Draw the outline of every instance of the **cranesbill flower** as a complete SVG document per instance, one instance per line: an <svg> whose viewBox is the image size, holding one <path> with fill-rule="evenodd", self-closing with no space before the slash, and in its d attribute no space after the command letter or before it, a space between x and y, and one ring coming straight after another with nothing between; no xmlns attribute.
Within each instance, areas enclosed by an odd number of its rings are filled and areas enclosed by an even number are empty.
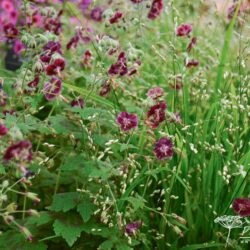
<svg viewBox="0 0 250 250"><path fill-rule="evenodd" d="M147 93L147 96L154 100L158 99L159 97L163 96L164 92L164 90L160 87L155 87L150 89L149 89Z"/></svg>
<svg viewBox="0 0 250 250"><path fill-rule="evenodd" d="M178 27L177 27L176 31L176 35L179 36L188 36L189 34L192 30L192 26L189 24L182 24Z"/></svg>
<svg viewBox="0 0 250 250"><path fill-rule="evenodd" d="M121 52L118 57L118 58L117 62L111 65L108 71L109 74L112 75L118 75L123 76L127 74L128 72L127 64L127 60L126 57L125 52Z"/></svg>
<svg viewBox="0 0 250 250"><path fill-rule="evenodd" d="M4 154L3 159L6 161L14 160L22 162L30 162L32 159L32 145L30 141L22 140L8 147Z"/></svg>
<svg viewBox="0 0 250 250"><path fill-rule="evenodd" d="M156 18L160 15L163 10L163 0L153 0L150 10L148 14L148 18L152 20Z"/></svg>
<svg viewBox="0 0 250 250"><path fill-rule="evenodd" d="M120 126L123 131L127 131L137 127L138 125L138 118L136 114L130 114L126 112L121 112L118 116L117 118L117 122Z"/></svg>
<svg viewBox="0 0 250 250"><path fill-rule="evenodd" d="M58 14L56 18L46 18L44 22L44 29L48 31L52 32L57 35L59 35L61 33L62 29L62 24L60 20L61 14L62 16L63 11L61 9Z"/></svg>
<svg viewBox="0 0 250 250"><path fill-rule="evenodd" d="M116 12L115 13L109 20L110 24L113 24L119 22L119 21L123 16L122 12L118 11Z"/></svg>
<svg viewBox="0 0 250 250"><path fill-rule="evenodd" d="M103 9L99 7L95 7L97 8L92 9L90 15L92 19L93 20L97 22L101 22L102 20Z"/></svg>
<svg viewBox="0 0 250 250"><path fill-rule="evenodd" d="M44 92L45 98L49 101L51 101L55 99L60 93L62 89L62 84L61 80L55 77L52 77L50 81L51 82L46 83L44 86Z"/></svg>
<svg viewBox="0 0 250 250"><path fill-rule="evenodd" d="M187 61L185 66L188 68L197 67L199 66L199 61L194 59L190 59L192 60Z"/></svg>
<svg viewBox="0 0 250 250"><path fill-rule="evenodd" d="M135 235L141 226L143 224L139 221L135 221L137 222L132 222L127 224L125 227L125 231L129 236L134 235Z"/></svg>
<svg viewBox="0 0 250 250"><path fill-rule="evenodd" d="M39 83L40 79L38 75L36 76L35 77L33 81L32 79L32 81L28 83L28 86L31 88L36 88Z"/></svg>
<svg viewBox="0 0 250 250"><path fill-rule="evenodd" d="M50 56L51 55L57 52L57 53L62 54L61 48L61 44L58 42L50 41L43 47L43 51L48 52L49 52Z"/></svg>
<svg viewBox="0 0 250 250"><path fill-rule="evenodd" d="M242 217L250 216L250 199L248 198L237 198L233 201L233 205L232 206L234 211Z"/></svg>
<svg viewBox="0 0 250 250"><path fill-rule="evenodd" d="M8 24L5 24L3 28L6 38L11 39L13 39L19 35L19 31L18 30L15 26L15 25L11 23L6 23Z"/></svg>
<svg viewBox="0 0 250 250"><path fill-rule="evenodd" d="M161 138L156 142L154 146L154 150L153 151L158 160L160 160L171 159L173 155L173 144L170 138L166 137L162 137L164 138Z"/></svg>
<svg viewBox="0 0 250 250"><path fill-rule="evenodd" d="M163 122L165 119L165 111L167 108L167 106L165 102L162 101L151 107L147 113L146 125L147 124L153 128L157 128L161 122Z"/></svg>
<svg viewBox="0 0 250 250"><path fill-rule="evenodd" d="M79 41L79 37L80 36L77 35L73 36L67 44L66 46L67 50L71 49L72 47L75 48L77 47Z"/></svg>
<svg viewBox="0 0 250 250"><path fill-rule="evenodd" d="M62 58L58 58L54 60L53 64L48 65L46 69L47 76L48 75L54 75L59 74L63 69L64 71L65 65L65 60Z"/></svg>
<svg viewBox="0 0 250 250"><path fill-rule="evenodd" d="M0 137L6 135L8 133L8 129L4 124L0 124Z"/></svg>
<svg viewBox="0 0 250 250"><path fill-rule="evenodd" d="M83 108L85 103L84 104L84 100L81 98L76 99L71 101L71 106L74 107L78 107Z"/></svg>

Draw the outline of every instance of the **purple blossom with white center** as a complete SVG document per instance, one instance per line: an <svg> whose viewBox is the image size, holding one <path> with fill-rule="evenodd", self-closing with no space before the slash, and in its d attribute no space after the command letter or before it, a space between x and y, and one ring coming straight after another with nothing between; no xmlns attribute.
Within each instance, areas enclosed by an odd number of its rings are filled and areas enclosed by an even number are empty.
<svg viewBox="0 0 250 250"><path fill-rule="evenodd" d="M141 227L142 223L141 221L135 221L137 222L132 222L127 224L125 227L125 231L129 236L131 235L135 235L139 229Z"/></svg>
<svg viewBox="0 0 250 250"><path fill-rule="evenodd" d="M16 160L22 162L30 162L32 159L32 145L30 141L22 140L8 147L4 154L3 158L5 161Z"/></svg>
<svg viewBox="0 0 250 250"><path fill-rule="evenodd" d="M150 127L154 129L158 127L162 121L163 122L165 119L165 111L167 108L167 106L165 102L163 101L160 102L152 106L147 113L147 117L145 123L150 126Z"/></svg>
<svg viewBox="0 0 250 250"><path fill-rule="evenodd" d="M45 98L49 101L51 101L55 99L61 92L62 88L62 84L61 80L55 77L52 77L50 81L44 85L44 92Z"/></svg>
<svg viewBox="0 0 250 250"><path fill-rule="evenodd" d="M170 138L166 137L161 137L154 145L154 149L153 151L158 160L160 160L171 159L173 155L173 144Z"/></svg>
<svg viewBox="0 0 250 250"><path fill-rule="evenodd" d="M136 114L130 114L126 112L121 112L118 116L117 118L117 122L120 126L123 131L127 131L137 127L138 125L138 118Z"/></svg>
<svg viewBox="0 0 250 250"><path fill-rule="evenodd" d="M154 100L158 99L160 97L164 94L164 90L160 87L156 87L149 89L149 91L147 92L147 96Z"/></svg>

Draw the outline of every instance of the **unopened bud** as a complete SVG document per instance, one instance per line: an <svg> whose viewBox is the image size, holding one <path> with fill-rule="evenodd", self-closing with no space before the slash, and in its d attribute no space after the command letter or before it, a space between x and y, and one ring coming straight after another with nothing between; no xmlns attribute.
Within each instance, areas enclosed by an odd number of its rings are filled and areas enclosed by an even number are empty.
<svg viewBox="0 0 250 250"><path fill-rule="evenodd" d="M41 217L40 216L40 215L38 211L33 209L30 209L26 212L31 216Z"/></svg>
<svg viewBox="0 0 250 250"><path fill-rule="evenodd" d="M29 192L28 192L24 195L27 195L25 196L32 200L36 202L37 203L41 202L40 201L40 200L37 196L37 194Z"/></svg>
<svg viewBox="0 0 250 250"><path fill-rule="evenodd" d="M25 227L20 227L21 234L22 233L23 233L27 239L27 240L32 241L33 237L32 239L32 235L29 230Z"/></svg>
<svg viewBox="0 0 250 250"><path fill-rule="evenodd" d="M9 185L9 181L8 180L4 180L2 183L2 187L5 188L7 188Z"/></svg>
<svg viewBox="0 0 250 250"><path fill-rule="evenodd" d="M7 212L11 213L16 211L17 207L17 204L15 203L10 203L6 208Z"/></svg>
<svg viewBox="0 0 250 250"><path fill-rule="evenodd" d="M4 215L3 218L6 224L9 224L7 225L11 224L14 219L14 217L10 215Z"/></svg>

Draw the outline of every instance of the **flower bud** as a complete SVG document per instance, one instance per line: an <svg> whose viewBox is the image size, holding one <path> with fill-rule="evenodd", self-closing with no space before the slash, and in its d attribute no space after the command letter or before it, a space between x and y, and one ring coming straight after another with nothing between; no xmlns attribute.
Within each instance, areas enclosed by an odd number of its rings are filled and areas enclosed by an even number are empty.
<svg viewBox="0 0 250 250"><path fill-rule="evenodd" d="M27 240L32 241L32 235L29 230L25 227L20 227L21 234L22 233L23 233L27 239Z"/></svg>
<svg viewBox="0 0 250 250"><path fill-rule="evenodd" d="M5 188L7 188L9 185L9 181L8 180L4 180L2 183L2 187Z"/></svg>
<svg viewBox="0 0 250 250"><path fill-rule="evenodd" d="M40 216L40 215L38 211L33 209L30 209L26 212L31 216L41 217Z"/></svg>
<svg viewBox="0 0 250 250"><path fill-rule="evenodd" d="M41 60L39 60L33 65L32 70L35 72L42 72L44 69L43 62L42 64Z"/></svg>
<svg viewBox="0 0 250 250"><path fill-rule="evenodd" d="M40 202L40 200L37 195L37 194L30 192L28 192L24 195L27 195L25 196L32 200L38 203Z"/></svg>
<svg viewBox="0 0 250 250"><path fill-rule="evenodd" d="M17 210L17 206L16 203L12 202L14 203L10 203L6 208L7 212L10 213L15 212Z"/></svg>
<svg viewBox="0 0 250 250"><path fill-rule="evenodd" d="M14 217L10 215L4 215L3 218L5 222L7 225L11 224L14 219Z"/></svg>

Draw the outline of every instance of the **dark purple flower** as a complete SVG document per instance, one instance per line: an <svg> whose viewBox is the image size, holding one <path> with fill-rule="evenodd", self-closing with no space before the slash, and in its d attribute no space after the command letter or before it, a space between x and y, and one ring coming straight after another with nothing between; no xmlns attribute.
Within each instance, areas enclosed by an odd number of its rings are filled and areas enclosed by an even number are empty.
<svg viewBox="0 0 250 250"><path fill-rule="evenodd" d="M138 118L136 114L130 114L126 112L122 112L118 115L117 120L117 122L120 126L122 130L127 131L137 127L138 125Z"/></svg>
<svg viewBox="0 0 250 250"><path fill-rule="evenodd" d="M242 217L250 216L250 199L248 198L236 198L233 202L232 206L234 211Z"/></svg>
<svg viewBox="0 0 250 250"><path fill-rule="evenodd" d="M154 149L153 151L158 160L160 160L171 159L173 155L173 144L170 138L166 137L162 137L164 138L160 138L154 145Z"/></svg>
<svg viewBox="0 0 250 250"><path fill-rule="evenodd" d="M195 46L197 42L197 38L195 37L193 37L190 42L187 48L187 52L190 52L194 46Z"/></svg>
<svg viewBox="0 0 250 250"><path fill-rule="evenodd" d="M199 61L194 59L190 59L192 60L187 61L185 66L188 68L194 67L198 67L199 65Z"/></svg>
<svg viewBox="0 0 250 250"><path fill-rule="evenodd" d="M75 48L77 47L79 41L79 37L80 36L77 35L73 36L67 44L66 47L67 50L71 49L72 47Z"/></svg>
<svg viewBox="0 0 250 250"><path fill-rule="evenodd" d="M156 18L160 15L163 10L163 0L153 0L150 10L148 14L148 18L152 20Z"/></svg>
<svg viewBox="0 0 250 250"><path fill-rule="evenodd" d="M1 88L0 90L0 107L5 106L7 102L8 96Z"/></svg>
<svg viewBox="0 0 250 250"><path fill-rule="evenodd" d="M188 36L189 34L192 30L192 26L189 24L182 24L178 27L177 27L176 31L176 35L179 36Z"/></svg>
<svg viewBox="0 0 250 250"><path fill-rule="evenodd" d="M125 52L121 52L118 57L118 58L117 62L111 65L108 71L109 74L112 75L118 75L123 76L127 74L128 73L127 62Z"/></svg>
<svg viewBox="0 0 250 250"><path fill-rule="evenodd" d="M115 13L109 20L110 24L113 24L119 22L119 20L123 17L123 13L119 11L115 12Z"/></svg>
<svg viewBox="0 0 250 250"><path fill-rule="evenodd" d="M43 51L48 52L49 52L50 56L51 55L57 52L57 53L62 54L61 48L61 44L58 42L50 41L43 47Z"/></svg>
<svg viewBox="0 0 250 250"><path fill-rule="evenodd" d="M147 93L147 96L154 100L158 99L160 97L164 94L164 90L160 87L156 87L149 89Z"/></svg>
<svg viewBox="0 0 250 250"><path fill-rule="evenodd" d="M62 29L62 24L60 20L60 17L62 13L61 10L56 18L46 18L44 21L44 29L48 31L52 32L57 35L59 35L61 33Z"/></svg>
<svg viewBox="0 0 250 250"><path fill-rule="evenodd" d="M65 66L65 60L62 58L58 58L54 60L53 64L48 65L46 69L46 74L52 76L50 75L55 75L60 73L60 72L64 70Z"/></svg>
<svg viewBox="0 0 250 250"><path fill-rule="evenodd" d="M35 77L33 81L32 79L32 81L28 83L28 86L31 88L36 88L39 83L39 81L40 79L38 75L36 76Z"/></svg>
<svg viewBox="0 0 250 250"><path fill-rule="evenodd" d="M74 107L78 107L83 108L85 103L84 104L84 100L81 98L76 99L71 101L71 106Z"/></svg>
<svg viewBox="0 0 250 250"><path fill-rule="evenodd" d="M141 221L135 221L137 222L132 222L127 224L125 227L125 231L129 236L134 235L135 235L140 227L141 227L142 223Z"/></svg>
<svg viewBox="0 0 250 250"><path fill-rule="evenodd" d="M163 122L165 119L165 111L167 108L167 106L165 102L162 101L151 107L150 108L148 112L147 111L147 115L146 124L147 124L152 128L157 128L161 122Z"/></svg>
<svg viewBox="0 0 250 250"><path fill-rule="evenodd" d="M44 63L46 63L46 64L50 62L51 58L51 55L47 54L44 54L40 56L40 60Z"/></svg>
<svg viewBox="0 0 250 250"><path fill-rule="evenodd" d="M6 38L11 39L13 39L17 37L19 33L18 29L16 28L14 24L10 23L8 23L4 25L3 28Z"/></svg>
<svg viewBox="0 0 250 250"><path fill-rule="evenodd" d="M16 160L22 162L30 162L32 159L32 146L31 142L24 140L22 140L8 147L4 154L3 158L5 161Z"/></svg>
<svg viewBox="0 0 250 250"><path fill-rule="evenodd" d="M103 9L99 7L97 7L91 10L91 14L90 15L93 20L99 22L103 21L102 20Z"/></svg>
<svg viewBox="0 0 250 250"><path fill-rule="evenodd" d="M3 136L4 136L8 133L8 129L4 124L0 124L0 137Z"/></svg>
<svg viewBox="0 0 250 250"><path fill-rule="evenodd" d="M44 92L45 98L49 101L54 100L60 93L62 88L62 84L61 80L55 77L52 77L50 81L51 82L46 83L44 86Z"/></svg>

